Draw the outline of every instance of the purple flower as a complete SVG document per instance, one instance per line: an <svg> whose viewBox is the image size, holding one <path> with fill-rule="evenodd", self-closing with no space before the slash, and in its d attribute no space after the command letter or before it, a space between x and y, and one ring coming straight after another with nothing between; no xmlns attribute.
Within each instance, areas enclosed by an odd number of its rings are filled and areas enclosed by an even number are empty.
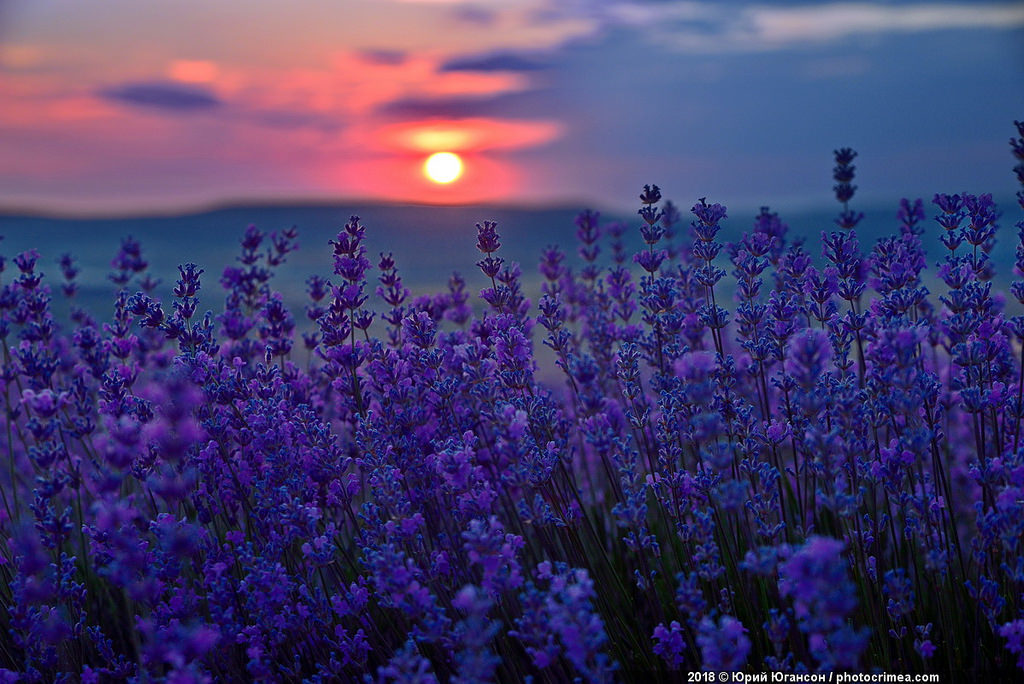
<svg viewBox="0 0 1024 684"><path fill-rule="evenodd" d="M741 670L744 666L751 648L751 640L746 636L747 630L740 621L729 615L723 615L716 622L706 616L699 624L696 640L702 654L702 667L703 671Z"/></svg>
<svg viewBox="0 0 1024 684"><path fill-rule="evenodd" d="M539 589L530 581L521 597L524 607L523 616L516 620L516 629L509 633L521 640L538 668L547 668L561 654L587 682L610 682L617 665L602 651L607 639L602 618L593 609L594 586L586 570L569 568L562 563L555 566L546 561L537 566L537 579L549 583L546 590Z"/></svg>
<svg viewBox="0 0 1024 684"><path fill-rule="evenodd" d="M841 541L825 537L813 536L779 567L779 590L781 594L792 598L796 616L807 631L826 631L842 625L846 617L857 605L853 586L849 581L845 560L841 554L845 546Z"/></svg>
<svg viewBox="0 0 1024 684"><path fill-rule="evenodd" d="M999 635L1006 640L1006 649L1018 656L1017 665L1020 669L1024 670L1024 619L1018 619L1002 624L999 629Z"/></svg>
<svg viewBox="0 0 1024 684"><path fill-rule="evenodd" d="M698 219L698 223L694 228L697 237L702 241L708 242L712 240L718 231L720 221L727 217L726 207L720 204L708 204L704 198L701 198L699 202L693 206L691 210Z"/></svg>
<svg viewBox="0 0 1024 684"><path fill-rule="evenodd" d="M376 681L380 684L436 684L438 680L431 670L431 662L421 655L414 641L410 638L401 649L397 650L388 663L378 668Z"/></svg>
<svg viewBox="0 0 1024 684"><path fill-rule="evenodd" d="M659 202L661 198L661 193L659 187L656 185L646 185L645 183L643 192L640 195L640 200L642 204L649 205L655 204Z"/></svg>
<svg viewBox="0 0 1024 684"><path fill-rule="evenodd" d="M479 566L482 572L481 587L492 595L497 596L507 590L518 588L523 582L517 554L525 546L522 537L512 534L504 534L503 528L494 515L487 522L477 519L470 521L469 528L462 533L464 550L471 565Z"/></svg>
<svg viewBox="0 0 1024 684"><path fill-rule="evenodd" d="M678 670L684 661L683 652L685 644L680 623L676 621L672 621L667 629L662 623L655 627L652 637L656 642L653 647L653 652L663 658L671 670Z"/></svg>
<svg viewBox="0 0 1024 684"><path fill-rule="evenodd" d="M794 611L800 630L808 635L808 648L823 668L840 667L856 667L860 654L867 642L867 631L853 630L847 619L857 606L855 585L850 581L846 562L842 555L845 545L840 540L812 535L803 546L794 551L793 555L779 566L779 592L793 600Z"/></svg>
<svg viewBox="0 0 1024 684"><path fill-rule="evenodd" d="M456 595L452 603L453 607L467 615L455 626L454 631L460 643L460 647L455 656L458 671L451 681L455 684L484 684L494 680L494 671L500 663L500 659L489 646L489 642L495 637L501 627L499 621L487 619L487 614L493 604L492 600L483 592L473 585L465 585Z"/></svg>
<svg viewBox="0 0 1024 684"><path fill-rule="evenodd" d="M837 200L845 205L853 196L856 188L852 183L855 172L855 167L852 162L858 154L850 148L842 148L834 151L836 165L833 170L833 178L837 184L834 187Z"/></svg>
<svg viewBox="0 0 1024 684"><path fill-rule="evenodd" d="M484 221L483 224L476 224L477 230L477 246L478 250L486 254L490 254L498 250L500 246L499 236L496 229L498 223L490 221Z"/></svg>

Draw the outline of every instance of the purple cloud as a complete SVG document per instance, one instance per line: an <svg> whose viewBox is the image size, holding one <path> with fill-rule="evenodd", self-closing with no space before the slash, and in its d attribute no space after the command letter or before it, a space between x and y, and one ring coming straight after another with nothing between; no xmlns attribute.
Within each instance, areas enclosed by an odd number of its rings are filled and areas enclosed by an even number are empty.
<svg viewBox="0 0 1024 684"><path fill-rule="evenodd" d="M400 65L406 61L407 57L405 52L398 50L376 49L369 49L358 52L359 57L363 60L369 63L388 66Z"/></svg>
<svg viewBox="0 0 1024 684"><path fill-rule="evenodd" d="M516 71L521 72L542 70L548 68L548 64L512 53L492 53L492 54L455 58L448 61L439 67L441 72L470 71L475 72Z"/></svg>
<svg viewBox="0 0 1024 684"><path fill-rule="evenodd" d="M398 99L383 105L376 110L379 114L400 119L411 118L450 117L457 118L508 115L512 103L523 98L526 93L513 93L489 96L480 96L435 98L411 97Z"/></svg>
<svg viewBox="0 0 1024 684"><path fill-rule="evenodd" d="M453 13L456 19L465 23L484 27L491 26L497 21L498 15L497 11L475 6L462 6L454 8Z"/></svg>
<svg viewBox="0 0 1024 684"><path fill-rule="evenodd" d="M221 105L222 101L211 91L191 85L163 82L135 82L103 89L98 92L98 96L104 99L125 105L155 109L171 112L189 112L213 109Z"/></svg>
<svg viewBox="0 0 1024 684"><path fill-rule="evenodd" d="M255 124L285 130L310 129L318 130L327 133L335 133L344 127L343 123L339 118L307 111L283 109L257 109L249 111L243 111L238 118L244 121L249 121Z"/></svg>

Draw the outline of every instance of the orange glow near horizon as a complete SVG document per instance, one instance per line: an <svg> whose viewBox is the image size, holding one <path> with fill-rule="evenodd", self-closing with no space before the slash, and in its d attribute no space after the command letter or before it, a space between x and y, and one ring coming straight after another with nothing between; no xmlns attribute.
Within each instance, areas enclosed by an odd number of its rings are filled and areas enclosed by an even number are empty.
<svg viewBox="0 0 1024 684"><path fill-rule="evenodd" d="M492 201L507 201L521 191L523 176L515 163L504 157L504 153L541 145L562 135L562 124L546 120L520 120L483 117L448 118L431 117L418 120L351 126L339 138L339 153L360 150L359 154L347 154L322 172L323 182L347 195L445 205ZM447 182L439 182L439 177L427 169L426 160L441 152L456 156L461 163L461 172Z"/></svg>
<svg viewBox="0 0 1024 684"><path fill-rule="evenodd" d="M412 153L380 155L372 158L336 163L321 169L321 181L329 192L343 188L346 195L374 200L450 205L505 201L517 194L522 182L520 171L506 160L472 152L458 152L464 166L457 182L438 183L430 179L424 171L425 155Z"/></svg>
<svg viewBox="0 0 1024 684"><path fill-rule="evenodd" d="M561 136L562 128L559 124L548 121L530 121L487 118L465 118L461 119L433 119L398 123L382 127L376 136L385 148L402 151L431 152L446 150L457 153L499 149L519 149L544 144Z"/></svg>

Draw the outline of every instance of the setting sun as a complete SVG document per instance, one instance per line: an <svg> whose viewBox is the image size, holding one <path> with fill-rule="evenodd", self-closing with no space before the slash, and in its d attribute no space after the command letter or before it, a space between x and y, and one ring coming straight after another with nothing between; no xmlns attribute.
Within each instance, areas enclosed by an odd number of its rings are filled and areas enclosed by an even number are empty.
<svg viewBox="0 0 1024 684"><path fill-rule="evenodd" d="M424 165L424 173L431 180L437 183L445 184L453 182L462 174L463 166L461 159L456 154L449 152L440 152L432 155L427 159Z"/></svg>

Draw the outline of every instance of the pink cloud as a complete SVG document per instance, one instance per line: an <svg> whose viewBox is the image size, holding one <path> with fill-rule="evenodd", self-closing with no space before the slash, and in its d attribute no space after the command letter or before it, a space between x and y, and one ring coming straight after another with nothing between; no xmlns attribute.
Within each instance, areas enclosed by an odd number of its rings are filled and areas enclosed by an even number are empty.
<svg viewBox="0 0 1024 684"><path fill-rule="evenodd" d="M204 84L216 82L219 73L219 69L216 63L209 60L174 59L168 66L167 74L171 79L186 83Z"/></svg>
<svg viewBox="0 0 1024 684"><path fill-rule="evenodd" d="M164 12L132 5L132 32L121 31L114 12L86 11L76 3L57 0L63 14L59 23L36 11L24 13L16 37L0 55L0 125L10 134L0 141L0 166L25 170L1 191L0 202L52 194L55 204L87 196L98 202L157 196L162 192L205 199L220 188L227 195L249 187L251 195L286 186L296 193L352 195L391 185L399 195L461 198L482 196L514 186L515 170L485 154L534 146L556 139L563 131L556 121L510 121L483 118L395 120L382 117L388 103L501 97L529 90L538 74L521 71L444 69L452 60L495 51L552 47L589 31L588 24L571 17L541 25L530 17L543 0L487 6L493 20L487 34L459 19L449 5L378 3L365 10L326 0L315 0L301 13L271 5L242 11L232 6L212 13L186 3L170 22ZM419 168L423 154L443 146L467 155L467 176L442 195L425 183ZM172 102L199 101L203 93L216 107L175 107ZM502 182L484 183L484 171Z"/></svg>

